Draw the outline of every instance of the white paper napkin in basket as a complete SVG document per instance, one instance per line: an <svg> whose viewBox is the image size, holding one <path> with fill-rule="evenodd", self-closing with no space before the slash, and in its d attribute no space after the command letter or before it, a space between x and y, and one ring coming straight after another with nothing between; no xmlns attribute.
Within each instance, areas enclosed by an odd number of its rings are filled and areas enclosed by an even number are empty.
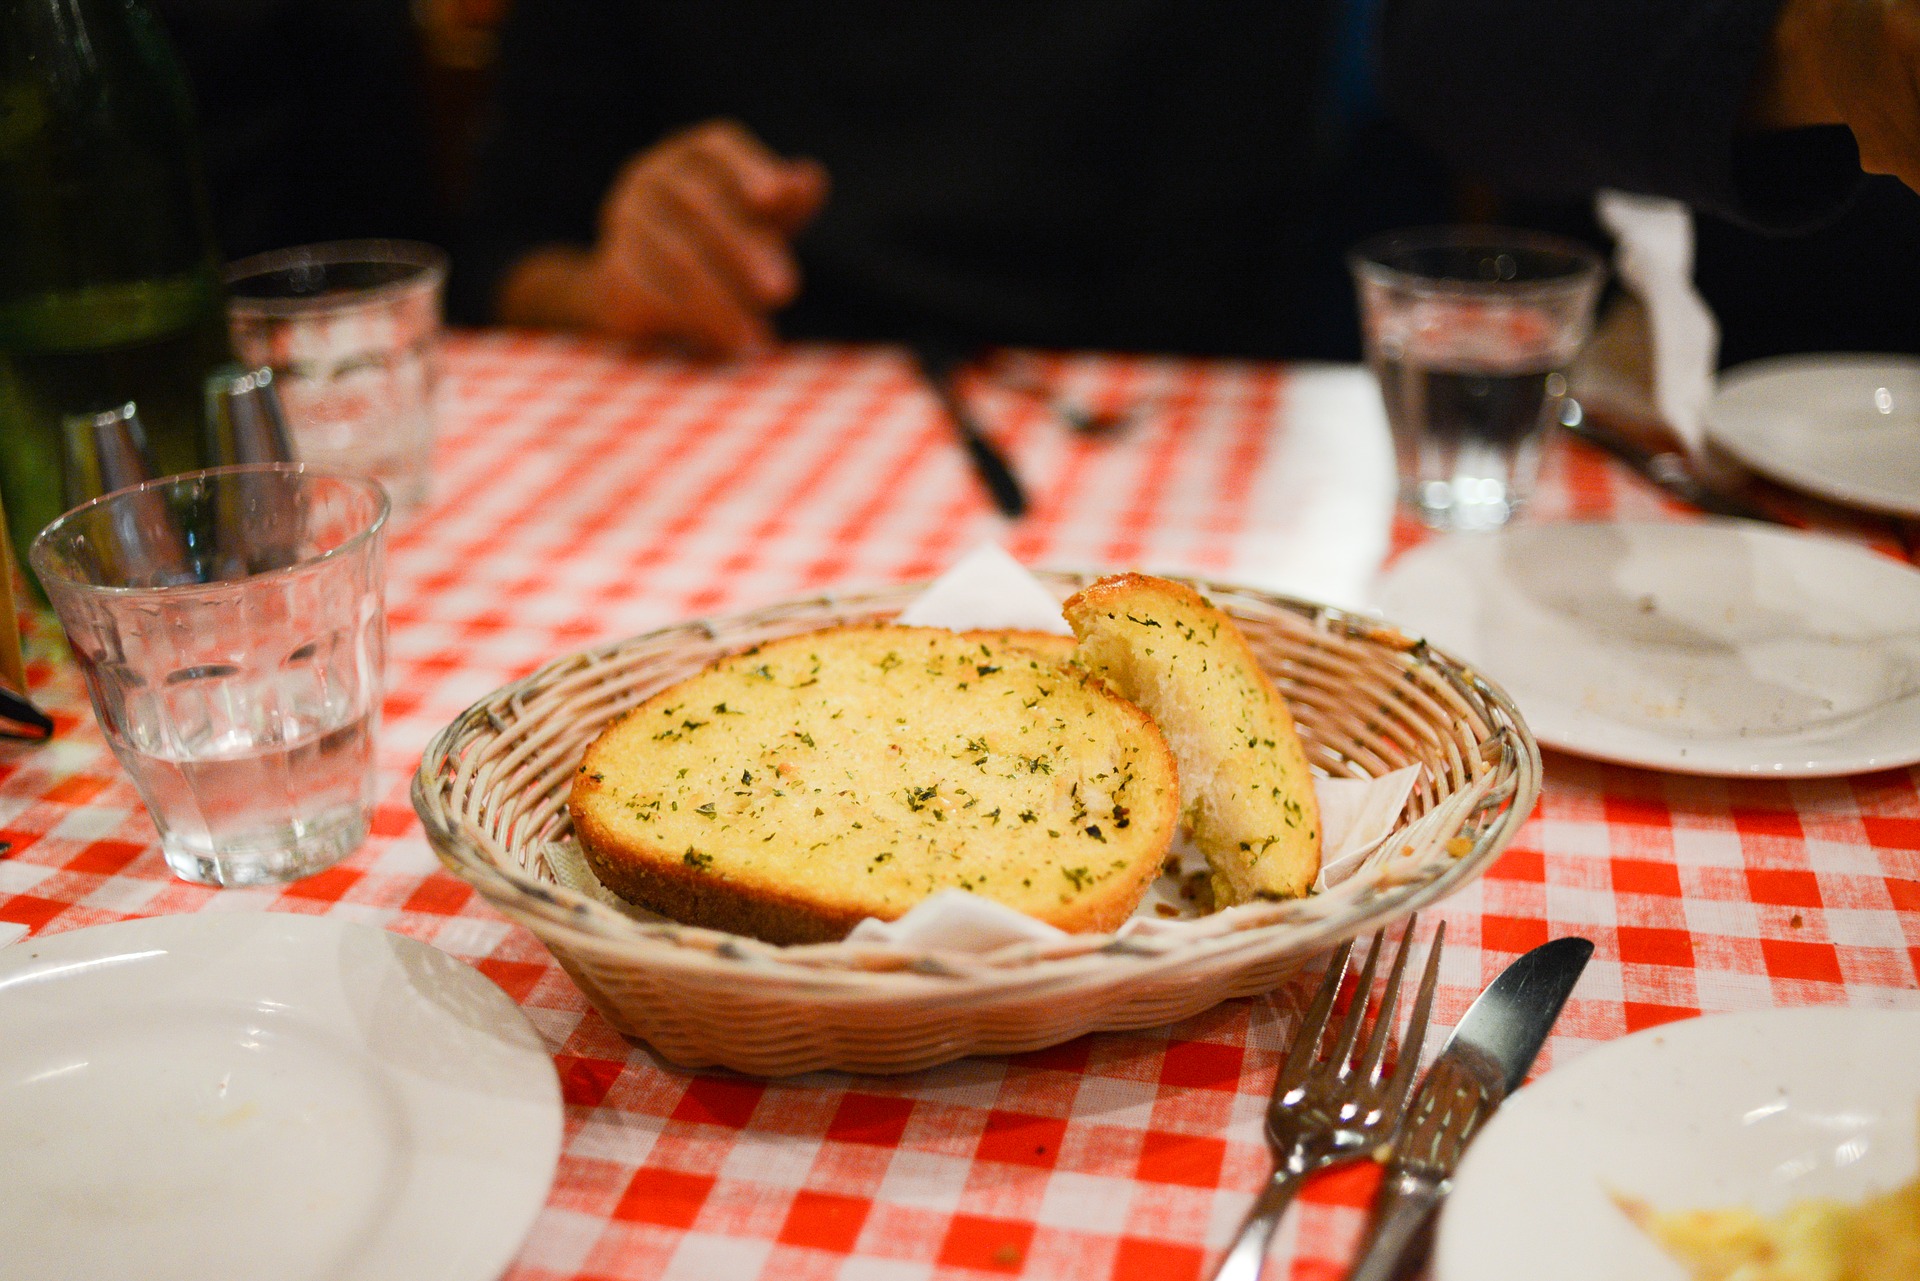
<svg viewBox="0 0 1920 1281"><path fill-rule="evenodd" d="M996 544L983 544L951 566L895 618L900 625L944 628L957 631L1010 629L1072 635L1058 602L1020 563Z"/></svg>
<svg viewBox="0 0 1920 1281"><path fill-rule="evenodd" d="M1070 634L1056 599L1021 565L997 545L986 544L957 561L896 618L901 624L966 630L1013 629ZM936 892L891 923L869 918L855 926L847 941L891 945L918 952L939 951L985 954L1014 943L1054 941L1068 937L1065 931L986 898L956 888ZM1315 891L1337 885L1362 867L1397 826L1422 768L1415 764L1375 779L1314 779L1322 820L1322 866ZM1219 919L1162 916L1160 904L1181 912L1191 910L1177 898L1176 877L1161 876L1119 934L1164 937ZM574 843L547 846L545 856L559 883L637 914L598 882ZM1183 839L1174 846L1183 874L1205 868L1204 858Z"/></svg>

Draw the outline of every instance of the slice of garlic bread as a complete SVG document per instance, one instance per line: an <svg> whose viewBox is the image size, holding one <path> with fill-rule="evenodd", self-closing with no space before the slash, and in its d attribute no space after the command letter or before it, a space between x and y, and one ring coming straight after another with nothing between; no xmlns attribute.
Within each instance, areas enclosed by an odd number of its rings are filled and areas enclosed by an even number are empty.
<svg viewBox="0 0 1920 1281"><path fill-rule="evenodd" d="M1074 658L1077 647L1077 639L1071 635L1019 629L984 630L961 633L972 640L1016 651L1057 664L1070 662Z"/></svg>
<svg viewBox="0 0 1920 1281"><path fill-rule="evenodd" d="M1152 715L1176 757L1182 784L1183 816L1211 869L1217 907L1261 897L1294 898L1310 890L1320 865L1320 820L1308 763L1287 706L1231 619L1184 584L1132 573L1100 579L1065 602L1063 613L1079 638L1078 660Z"/></svg>
<svg viewBox="0 0 1920 1281"><path fill-rule="evenodd" d="M1178 821L1178 772L1162 735L1142 711L1094 679L998 639L934 629L881 626L833 629L781 639L729 657L645 702L610 725L587 750L568 803L585 855L602 882L626 899L675 919L785 943L837 940L865 916L893 920L936 889L960 887L1073 931L1112 929L1130 914L1163 862Z"/></svg>

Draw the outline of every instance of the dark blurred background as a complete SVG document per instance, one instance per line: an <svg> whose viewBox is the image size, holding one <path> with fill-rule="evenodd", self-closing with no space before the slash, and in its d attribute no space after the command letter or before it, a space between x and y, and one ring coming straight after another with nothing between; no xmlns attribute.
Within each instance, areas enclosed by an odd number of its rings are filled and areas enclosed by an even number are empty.
<svg viewBox="0 0 1920 1281"><path fill-rule="evenodd" d="M459 213L486 118L485 104L508 0L151 0L177 42L196 93L202 120L217 235L228 258L313 241L371 236L423 239L458 250ZM1892 179L1874 178L1843 217L1815 233L1786 239L1763 237L1708 214L1698 217L1698 282L1723 324L1722 364L1800 350L1920 351L1920 196ZM1343 191L1358 193L1345 224L1367 231L1391 209L1428 207L1436 216L1514 222L1568 232L1604 248L1608 243L1585 202L1547 204L1517 199L1464 175L1449 176L1399 129L1380 121L1357 132ZM1354 323L1337 245L1325 245L1325 279L1301 283L1328 300L1327 329L1349 333Z"/></svg>
<svg viewBox="0 0 1920 1281"><path fill-rule="evenodd" d="M172 36L191 81L201 122L216 233L228 259L275 248L333 239L388 236L451 244L477 138L505 0L148 0Z"/></svg>

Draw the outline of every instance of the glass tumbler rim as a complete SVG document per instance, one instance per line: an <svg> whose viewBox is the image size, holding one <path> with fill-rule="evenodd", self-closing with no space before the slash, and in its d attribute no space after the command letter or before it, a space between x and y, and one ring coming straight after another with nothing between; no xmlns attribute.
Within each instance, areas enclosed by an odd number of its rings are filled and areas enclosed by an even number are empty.
<svg viewBox="0 0 1920 1281"><path fill-rule="evenodd" d="M349 558L380 536L391 516L391 500L384 486L374 479L343 471L301 463L274 462L223 466L167 475L97 496L62 514L38 533L29 548L28 560L35 574L51 588L52 583L92 596L117 598L172 597L230 589L240 583L256 583L306 573L315 567ZM260 572L240 579L147 586L119 586L82 581L62 571L52 547L62 529L91 511L134 494L173 488L183 483L237 476L266 476L270 475L298 476L345 485L372 498L375 507L370 521L335 546L282 568Z"/></svg>
<svg viewBox="0 0 1920 1281"><path fill-rule="evenodd" d="M429 242L386 238L329 241L265 251L230 262L224 270L229 312L250 316L289 318L317 312L338 312L378 306L423 289L443 287L449 268L449 254ZM270 297L251 296L235 288L243 281L303 267L335 267L353 263L388 264L413 269L397 279L344 291Z"/></svg>
<svg viewBox="0 0 1920 1281"><path fill-rule="evenodd" d="M1493 224L1445 224L1391 230L1368 238L1351 247L1345 258L1354 275L1388 286L1441 294L1452 293L1472 297L1495 291L1515 297L1558 293L1594 287L1605 277L1606 263L1598 252L1577 240L1550 232ZM1428 273L1387 261L1388 254L1472 249L1517 250L1564 258L1564 270L1527 279L1489 279Z"/></svg>

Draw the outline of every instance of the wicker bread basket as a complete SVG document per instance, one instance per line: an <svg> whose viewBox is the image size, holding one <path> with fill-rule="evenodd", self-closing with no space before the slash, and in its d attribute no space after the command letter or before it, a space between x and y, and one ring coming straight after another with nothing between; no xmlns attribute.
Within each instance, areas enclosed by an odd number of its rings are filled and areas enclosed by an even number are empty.
<svg viewBox="0 0 1920 1281"><path fill-rule="evenodd" d="M1191 581L1236 621L1292 706L1311 763L1332 776L1377 776L1416 761L1425 767L1399 829L1361 871L1326 892L1292 902L1255 904L1131 935L1074 935L1050 944L1018 943L987 954L914 951L895 945L843 943L783 947L649 917L580 882L565 800L583 750L608 720L724 654L797 632L894 616L924 584L790 602L727 618L689 622L558 660L478 703L430 741L413 784L413 801L438 856L504 914L535 932L609 1023L685 1066L721 1065L762 1076L830 1069L885 1073L915 1070L963 1056L1036 1050L1089 1032L1156 1026L1271 987L1308 958L1413 911L1475 877L1512 838L1537 800L1542 770L1537 746L1506 695L1457 662L1377 621L1240 587ZM1063 599L1096 576L1040 572L1040 582Z"/></svg>

